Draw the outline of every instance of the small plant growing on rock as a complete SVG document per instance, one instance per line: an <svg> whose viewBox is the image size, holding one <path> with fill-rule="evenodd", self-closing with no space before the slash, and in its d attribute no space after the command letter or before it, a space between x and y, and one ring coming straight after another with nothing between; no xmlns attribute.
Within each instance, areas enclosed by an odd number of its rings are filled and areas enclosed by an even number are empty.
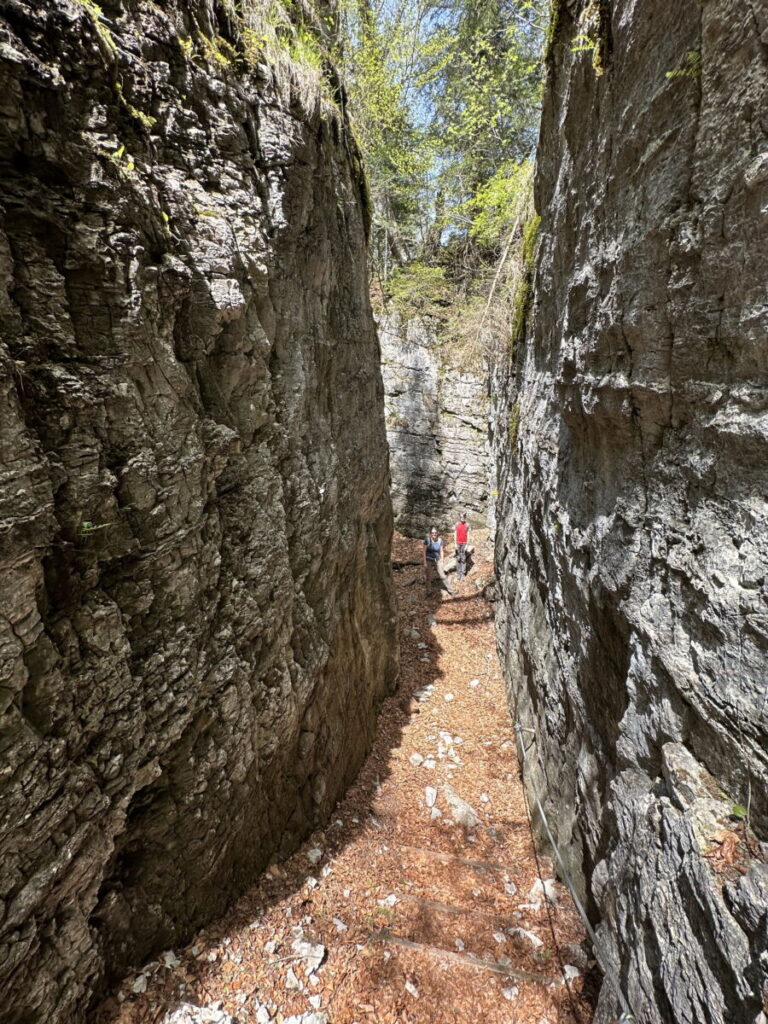
<svg viewBox="0 0 768 1024"><path fill-rule="evenodd" d="M80 529L79 531L80 535L88 535L108 528L116 524L113 523L102 523L98 524L90 521L82 521L80 525Z"/></svg>
<svg viewBox="0 0 768 1024"><path fill-rule="evenodd" d="M290 44L290 52L292 60L306 65L319 73L323 72L323 56L317 40L307 29L302 26L297 29L294 37Z"/></svg>
<svg viewBox="0 0 768 1024"><path fill-rule="evenodd" d="M686 78L699 78L702 73L702 59L700 50L693 49L688 51L680 67L666 72L666 78L671 79L683 77Z"/></svg>
<svg viewBox="0 0 768 1024"><path fill-rule="evenodd" d="M198 217L205 218L215 218L219 216L219 214L215 209L208 207L202 207L194 203L193 207L194 211Z"/></svg>
<svg viewBox="0 0 768 1024"><path fill-rule="evenodd" d="M554 69L554 49L559 28L564 0L550 0L550 7L544 43L544 62L550 72Z"/></svg>
<svg viewBox="0 0 768 1024"><path fill-rule="evenodd" d="M592 52L592 66L596 76L602 76L605 70L607 60L610 13L604 0L590 0L579 17L579 26L581 30L575 37L570 45L572 53Z"/></svg>
<svg viewBox="0 0 768 1024"><path fill-rule="evenodd" d="M112 152L106 153L107 158L111 161L121 174L125 174L135 169L135 163L132 157L126 151L125 144L120 144L117 149Z"/></svg>
<svg viewBox="0 0 768 1024"><path fill-rule="evenodd" d="M266 34L260 33L246 26L241 29L241 34L243 49L243 59L247 66L254 66L264 57L265 49L269 42L269 38Z"/></svg>
<svg viewBox="0 0 768 1024"><path fill-rule="evenodd" d="M117 48L110 31L104 22L104 16L101 7L92 0L74 0L78 4L88 12L94 24L97 33L100 40L110 55L114 57L117 53Z"/></svg>
<svg viewBox="0 0 768 1024"><path fill-rule="evenodd" d="M233 47L222 37L217 35L212 38L198 32L198 38L203 58L224 68L229 68L239 56Z"/></svg>
<svg viewBox="0 0 768 1024"><path fill-rule="evenodd" d="M118 80L113 85L119 101L129 115L143 127L148 130L156 123L156 119L132 105L124 96L122 84Z"/></svg>

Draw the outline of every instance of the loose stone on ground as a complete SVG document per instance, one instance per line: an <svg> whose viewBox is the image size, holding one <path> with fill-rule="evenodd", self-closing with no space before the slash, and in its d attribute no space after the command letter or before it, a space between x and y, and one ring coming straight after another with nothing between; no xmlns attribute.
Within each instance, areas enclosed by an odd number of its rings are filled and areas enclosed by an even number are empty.
<svg viewBox="0 0 768 1024"><path fill-rule="evenodd" d="M512 727L496 662L491 611L468 578L459 585L458 600L437 596L428 601L419 594L413 630L402 630L400 690L382 706L376 745L361 773L327 825L284 863L272 866L222 921L195 936L186 949L170 951L123 984L121 1004L106 1004L99 1023L140 1024L151 1018L168 1024L209 1024L200 1013L224 1013L220 1024L289 1024L372 1024L402 1020L414 1024L538 1024L545 1019L562 1024L587 1024L592 1015L582 972L572 964L590 961L582 946L584 936L566 890L554 880L551 863L543 857L543 882L538 876L518 773ZM421 568L406 566L395 574L401 597L413 591ZM396 539L394 558L412 560L420 542ZM163 1018L164 1013L190 1013L191 1004L199 1017ZM421 663L423 641L429 641L430 664Z"/></svg>

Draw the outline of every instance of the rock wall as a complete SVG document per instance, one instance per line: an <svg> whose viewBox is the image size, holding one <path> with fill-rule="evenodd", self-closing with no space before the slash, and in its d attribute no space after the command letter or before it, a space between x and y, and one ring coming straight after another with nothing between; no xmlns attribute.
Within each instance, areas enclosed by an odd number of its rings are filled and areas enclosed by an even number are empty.
<svg viewBox="0 0 768 1024"><path fill-rule="evenodd" d="M488 400L486 378L473 367L457 367L446 354L437 328L424 319L416 318L405 321L396 313L379 318L387 434L390 450L393 507L396 527L408 536L423 536L434 523L446 534L463 509L474 526L484 526L489 494Z"/></svg>
<svg viewBox="0 0 768 1024"><path fill-rule="evenodd" d="M620 985L639 1024L765 1024L768 994L768 871L761 839L768 833L768 507L768 302L768 7L738 0L675 4L654 0L562 1L554 4L555 19L538 159L535 205L542 216L528 334L512 365L498 370L492 439L499 475L497 569L503 594L498 634L512 705L530 743L528 784L540 792ZM603 983L597 1018L603 1024L619 1016L611 987ZM742 819L748 808L756 841L746 844Z"/></svg>
<svg viewBox="0 0 768 1024"><path fill-rule="evenodd" d="M181 939L223 907L276 854L284 853L326 815L355 772L373 736L376 706L394 680L394 620L388 557L392 525L378 345L367 292L364 203L357 151L343 118L310 70L260 54L227 3L101 0L101 8L72 0L4 0L0 25L0 388L0 605L0 1004L5 1022L80 1021L92 994L138 960Z"/></svg>

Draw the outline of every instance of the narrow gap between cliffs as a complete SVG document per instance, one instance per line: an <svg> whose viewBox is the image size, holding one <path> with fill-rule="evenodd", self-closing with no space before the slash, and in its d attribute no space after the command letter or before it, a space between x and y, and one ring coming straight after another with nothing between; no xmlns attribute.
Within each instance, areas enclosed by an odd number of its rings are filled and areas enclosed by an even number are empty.
<svg viewBox="0 0 768 1024"><path fill-rule="evenodd" d="M467 579L455 585L456 594L425 597L420 541L396 535L393 552L400 616L400 687L382 706L376 743L357 779L324 829L315 831L291 858L270 868L224 917L198 933L185 948L167 951L132 974L96 1014L98 1024L132 1024L163 1019L176 1024L288 1021L306 1024L401 1021L417 1024L484 1022L586 1024L592 1018L593 968L576 911L545 856L537 866L494 638L493 607L486 596L493 572L488 548L480 544Z"/></svg>

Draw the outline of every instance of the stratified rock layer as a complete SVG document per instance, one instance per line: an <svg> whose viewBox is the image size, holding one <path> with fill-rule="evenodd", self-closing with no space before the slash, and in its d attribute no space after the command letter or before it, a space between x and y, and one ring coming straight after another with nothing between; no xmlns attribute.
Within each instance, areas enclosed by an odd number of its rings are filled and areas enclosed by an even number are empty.
<svg viewBox="0 0 768 1024"><path fill-rule="evenodd" d="M540 792L628 1003L641 1024L755 1024L768 994L768 876L760 846L746 847L738 818L748 806L758 838L768 830L768 617L766 496L768 492L768 301L768 8L735 0L680 5L654 0L583 3L559 2L538 159L536 199L541 222L531 326L513 367L499 372L494 440L500 478L496 564L504 597L498 633L513 705L526 734L529 786ZM619 1016L611 988L604 983L597 1018L603 1024Z"/></svg>
<svg viewBox="0 0 768 1024"><path fill-rule="evenodd" d="M0 602L0 1003L4 1021L78 1021L95 988L151 952L175 942L222 908L275 853L287 850L327 813L356 770L373 736L376 703L393 681L393 608L389 569L391 518L378 346L368 301L363 209L356 151L339 111L321 96L311 72L237 55L243 39L228 5L102 1L103 12L72 0L6 0L0 30L0 319L2 323L0 415Z"/></svg>
<svg viewBox="0 0 768 1024"><path fill-rule="evenodd" d="M408 536L423 536L433 524L448 534L461 511L465 511L473 525L484 526L489 494L489 457L487 415L487 385L484 377L474 372L477 367L456 365L441 341L438 328L420 317L404 321L398 314L381 317L379 322L388 442L390 446L393 509L397 528Z"/></svg>

